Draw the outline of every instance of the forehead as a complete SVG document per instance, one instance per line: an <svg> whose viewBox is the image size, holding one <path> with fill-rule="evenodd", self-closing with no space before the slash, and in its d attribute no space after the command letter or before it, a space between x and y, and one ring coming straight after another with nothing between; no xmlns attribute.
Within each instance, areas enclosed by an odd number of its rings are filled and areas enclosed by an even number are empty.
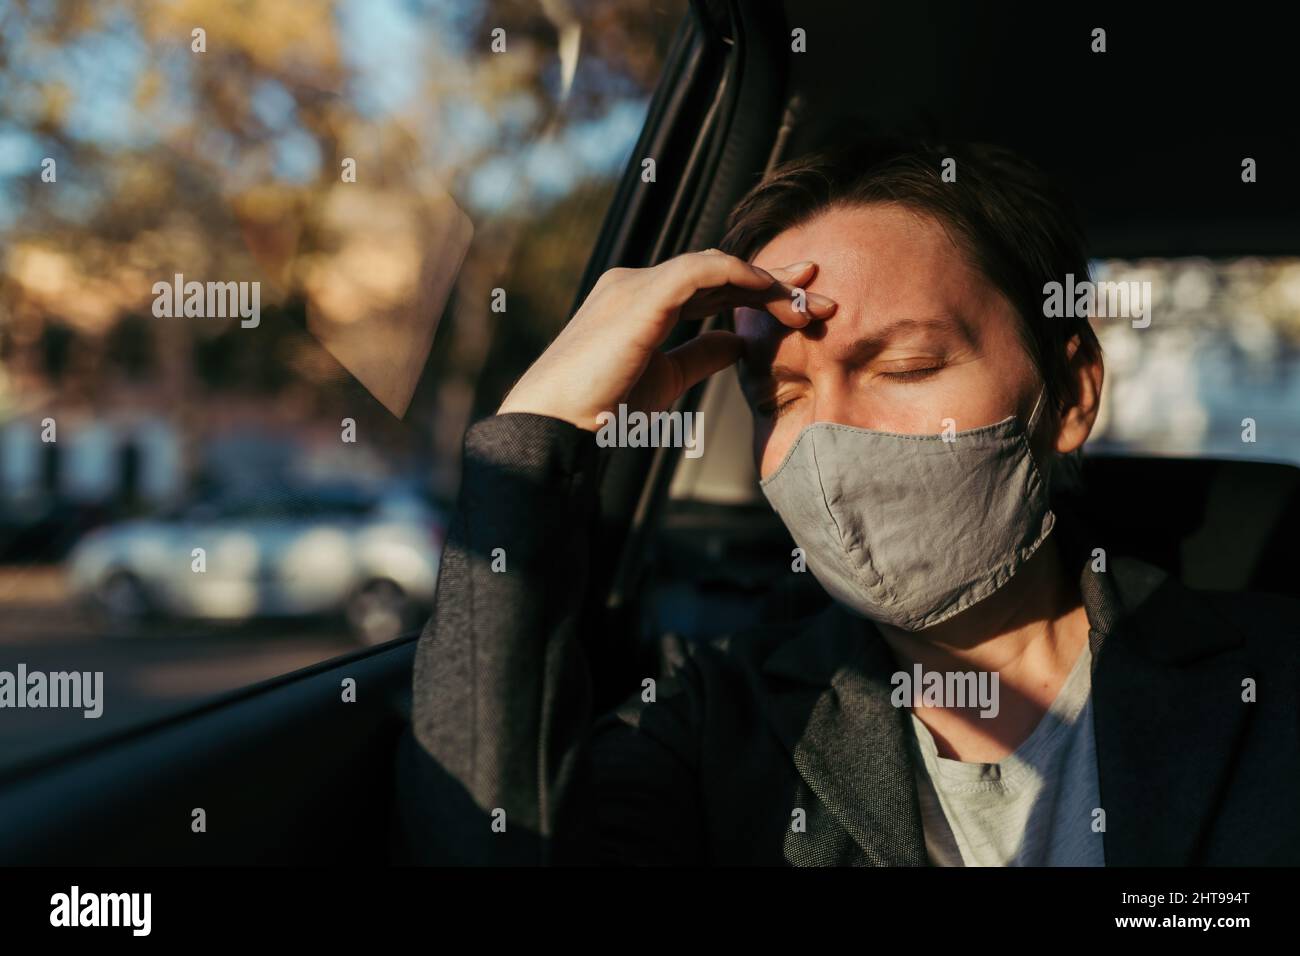
<svg viewBox="0 0 1300 956"><path fill-rule="evenodd" d="M778 234L758 252L753 261L761 267L774 268L805 260L817 262L818 272L806 289L832 297L838 304L836 315L819 330L810 326L810 334L833 347L838 339L847 342L908 319L925 323L938 318L969 322L999 297L997 291L972 265L941 224L932 216L897 205L870 205L829 210L801 225ZM782 326L764 312L744 308L735 310L736 330L750 341L752 361L775 349L782 339L803 338L804 333L789 337Z"/></svg>
<svg viewBox="0 0 1300 956"><path fill-rule="evenodd" d="M962 255L936 218L923 212L895 204L873 204L869 205L834 207L772 238L754 257L755 263L763 267L789 264L784 256L802 251L806 260L815 252L823 273L832 272L848 277L883 272L903 262L918 263L948 262Z"/></svg>

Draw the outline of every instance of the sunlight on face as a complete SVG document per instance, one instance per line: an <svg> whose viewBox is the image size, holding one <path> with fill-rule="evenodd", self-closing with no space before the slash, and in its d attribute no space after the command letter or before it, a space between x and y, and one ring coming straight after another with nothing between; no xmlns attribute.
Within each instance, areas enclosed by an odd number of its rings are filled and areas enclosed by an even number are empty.
<svg viewBox="0 0 1300 956"><path fill-rule="evenodd" d="M892 204L833 209L772 239L752 260L769 269L808 259L820 267L806 290L830 296L839 306L832 318L792 331L762 311L743 307L735 311L736 330L746 341L746 354L738 366L742 388L754 415L755 458L762 478L772 475L803 428L818 421L910 434L934 434L944 430L944 419L952 419L958 431L990 424L1013 414L1028 415L1040 385L1038 374L1018 335L1016 312L1008 300L969 263L939 223L931 217Z"/></svg>

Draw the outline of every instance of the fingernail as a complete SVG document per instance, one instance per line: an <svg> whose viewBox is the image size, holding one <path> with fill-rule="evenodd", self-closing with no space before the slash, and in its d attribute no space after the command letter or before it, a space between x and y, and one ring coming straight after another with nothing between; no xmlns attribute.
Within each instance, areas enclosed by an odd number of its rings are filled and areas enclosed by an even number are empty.
<svg viewBox="0 0 1300 956"><path fill-rule="evenodd" d="M786 266L784 271L795 272L799 272L813 265L812 260L806 260Z"/></svg>
<svg viewBox="0 0 1300 956"><path fill-rule="evenodd" d="M824 311L835 307L835 301L823 295L816 293L807 293L806 300L809 308Z"/></svg>

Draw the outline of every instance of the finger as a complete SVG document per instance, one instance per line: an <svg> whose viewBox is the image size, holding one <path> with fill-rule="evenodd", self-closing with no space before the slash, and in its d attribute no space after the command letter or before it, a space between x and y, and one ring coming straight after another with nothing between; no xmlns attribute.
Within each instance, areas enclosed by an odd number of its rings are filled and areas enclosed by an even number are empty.
<svg viewBox="0 0 1300 956"><path fill-rule="evenodd" d="M800 283L808 283L817 272L817 265L810 261L765 270L773 277L773 284L763 289L739 288L732 286L700 290L681 308L681 319L701 319L733 307L744 305L765 309L768 304L786 300L795 302L795 291ZM812 318L825 318L832 301L820 295L814 301L817 307L812 309L809 318L787 313L788 323L802 328Z"/></svg>
<svg viewBox="0 0 1300 956"><path fill-rule="evenodd" d="M665 357L672 365L678 385L674 399L687 389L711 375L733 364L741 358L744 352L744 338L734 333L717 330L702 333L684 344L665 353Z"/></svg>
<svg viewBox="0 0 1300 956"><path fill-rule="evenodd" d="M671 307L680 308L698 292L730 285L743 289L758 291L773 286L777 281L771 274L737 257L721 253L708 252L682 255L668 261L655 268L654 281L660 282Z"/></svg>
<svg viewBox="0 0 1300 956"><path fill-rule="evenodd" d="M781 267L767 269L777 280L791 286L803 285L811 281L817 271L817 265L810 260Z"/></svg>
<svg viewBox="0 0 1300 956"><path fill-rule="evenodd" d="M778 283L770 289L760 290L737 289L733 290L720 290L708 294L715 300L723 300L722 306L712 303L714 311L726 307L745 306L767 312L783 324L793 328L803 328L812 321L828 319L836 311L837 303L828 297L788 283Z"/></svg>
<svg viewBox="0 0 1300 956"><path fill-rule="evenodd" d="M836 311L837 303L828 297L796 286L788 286L783 290L784 294L774 294L763 297L758 305L785 325L796 328L805 327L810 321L827 319Z"/></svg>

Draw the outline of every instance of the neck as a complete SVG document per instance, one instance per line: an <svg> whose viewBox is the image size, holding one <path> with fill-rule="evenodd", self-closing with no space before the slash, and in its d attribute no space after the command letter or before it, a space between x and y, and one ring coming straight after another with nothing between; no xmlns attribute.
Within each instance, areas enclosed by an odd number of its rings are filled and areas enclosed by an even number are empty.
<svg viewBox="0 0 1300 956"><path fill-rule="evenodd" d="M885 624L878 625L900 668L910 672L918 663L924 672L997 672L999 702L996 715L981 717L978 707L946 708L917 706L914 711L935 737L941 757L996 763L1014 751L1031 733L1051 705L1087 641L1088 624L1077 582L1077 568L1064 569L1054 534L1003 588L987 599L939 625L920 632L907 632Z"/></svg>

